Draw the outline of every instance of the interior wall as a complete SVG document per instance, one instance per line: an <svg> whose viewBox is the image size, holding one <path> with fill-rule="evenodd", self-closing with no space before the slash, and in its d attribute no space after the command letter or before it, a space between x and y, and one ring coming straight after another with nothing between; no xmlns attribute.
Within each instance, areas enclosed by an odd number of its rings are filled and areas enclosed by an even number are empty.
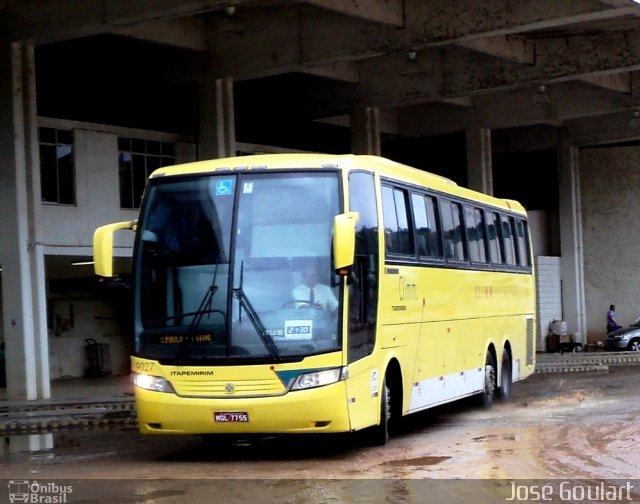
<svg viewBox="0 0 640 504"><path fill-rule="evenodd" d="M528 211L528 219L532 245L532 251L534 256L548 256L552 255L551 238L551 229L549 223L548 213L543 210Z"/></svg>
<svg viewBox="0 0 640 504"><path fill-rule="evenodd" d="M84 376L88 364L85 353L86 340L91 338L100 344L108 344L103 349L108 350L111 372L115 374L126 374L129 370L129 337L123 334L118 321L118 315L115 306L95 299L56 299L49 302L49 306L52 323L49 329L49 355L51 379Z"/></svg>
<svg viewBox="0 0 640 504"><path fill-rule="evenodd" d="M640 190L640 147L605 147L580 150L580 178L581 190L587 334L589 342L605 339L606 314L610 304L615 304L618 323L624 325L631 323L640 315L640 255L638 251L640 247L640 201L638 197Z"/></svg>

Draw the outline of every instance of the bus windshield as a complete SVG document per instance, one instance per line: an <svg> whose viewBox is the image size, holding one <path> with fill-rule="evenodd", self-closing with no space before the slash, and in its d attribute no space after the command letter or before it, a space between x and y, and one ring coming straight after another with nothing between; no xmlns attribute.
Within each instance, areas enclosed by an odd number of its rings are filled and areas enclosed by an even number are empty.
<svg viewBox="0 0 640 504"><path fill-rule="evenodd" d="M333 217L340 212L338 176L335 172L273 172L156 179L150 182L142 210L135 255L135 301L137 305L134 350L135 355L175 364L204 364L210 361L274 361L303 358L308 355L339 350L342 346L338 328L341 295L331 265L331 238Z"/></svg>

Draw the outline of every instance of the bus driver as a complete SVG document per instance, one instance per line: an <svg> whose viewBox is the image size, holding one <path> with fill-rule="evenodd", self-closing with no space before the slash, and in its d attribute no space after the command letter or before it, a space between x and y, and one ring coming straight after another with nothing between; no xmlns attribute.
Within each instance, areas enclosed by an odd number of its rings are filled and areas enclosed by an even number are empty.
<svg viewBox="0 0 640 504"><path fill-rule="evenodd" d="M315 264L309 263L302 272L302 283L292 290L292 296L295 301L298 308L305 308L309 307L328 310L334 312L338 306L338 302L332 290L329 286L317 282L319 278L318 270Z"/></svg>

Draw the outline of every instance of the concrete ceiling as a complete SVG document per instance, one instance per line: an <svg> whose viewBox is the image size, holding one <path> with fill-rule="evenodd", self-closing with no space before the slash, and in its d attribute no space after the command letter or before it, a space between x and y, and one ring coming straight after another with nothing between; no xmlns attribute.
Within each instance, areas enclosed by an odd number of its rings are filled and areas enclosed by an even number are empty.
<svg viewBox="0 0 640 504"><path fill-rule="evenodd" d="M295 0L284 1L228 0L85 0L81 2L48 0L10 0L0 3L0 33L10 40L34 39L38 45L105 33L185 49L184 65L173 76L177 81L231 76L237 81L247 81L297 72L314 75L331 84L326 92L313 88L314 99L306 102L308 117L333 121L356 105L373 105L383 109L383 131L409 136L424 136L461 131L473 125L498 129L544 125L563 128L576 144L594 144L640 138L640 129L633 120L640 112L640 5L630 0Z"/></svg>

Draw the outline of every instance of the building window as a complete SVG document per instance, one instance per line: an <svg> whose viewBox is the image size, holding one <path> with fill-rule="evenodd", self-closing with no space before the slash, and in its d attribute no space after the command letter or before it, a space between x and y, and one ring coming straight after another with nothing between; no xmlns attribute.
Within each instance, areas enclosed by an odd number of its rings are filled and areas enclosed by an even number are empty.
<svg viewBox="0 0 640 504"><path fill-rule="evenodd" d="M73 131L44 127L40 127L38 130L40 161L41 189L41 198L43 202L69 205L76 205L73 142Z"/></svg>
<svg viewBox="0 0 640 504"><path fill-rule="evenodd" d="M174 145L170 143L151 140L124 138L118 138L118 148L120 203L121 208L128 209L136 209L140 207L142 196L147 179L152 172L158 168L175 164L174 153Z"/></svg>

